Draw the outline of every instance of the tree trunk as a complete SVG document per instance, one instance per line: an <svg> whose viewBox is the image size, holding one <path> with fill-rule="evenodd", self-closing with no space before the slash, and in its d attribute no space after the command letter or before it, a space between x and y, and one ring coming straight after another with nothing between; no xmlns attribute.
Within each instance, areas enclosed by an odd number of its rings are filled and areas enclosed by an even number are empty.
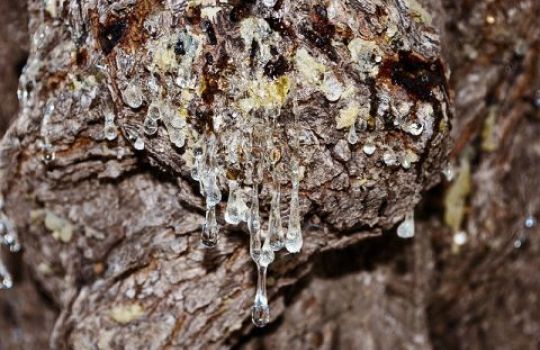
<svg viewBox="0 0 540 350"><path fill-rule="evenodd" d="M5 256L17 268L14 289L0 294L0 348L98 349L249 348L486 348L535 348L539 343L538 279L529 278L539 267L537 227L532 220L538 212L537 160L540 152L536 140L540 79L538 62L540 30L535 24L540 5L531 0L508 3L501 1L326 1L316 6L312 1L156 1L48 1L28 1L30 54L21 79L19 115L7 131L0 146L4 225L14 225L24 252ZM268 289L272 323L259 330L248 321L258 279L250 254L254 225L231 225L231 208L245 208L253 207L252 188L259 186L260 214L267 239L281 217L284 232L295 223L295 163L299 163L299 201L304 245L300 254L278 253L269 268ZM200 242L215 200L222 191L224 199L215 206L220 233L216 248L205 248ZM454 182L436 186L450 154L457 173ZM396 227L401 236L410 234L411 211L423 199L416 211L416 238L408 241L396 237ZM25 11L10 5L2 15L25 19ZM13 83L6 79L1 88L13 96ZM17 55L5 55L5 62L18 62ZM4 42L5 52L18 44L14 41ZM219 187L211 186L214 173ZM451 132L456 146L450 150Z"/></svg>

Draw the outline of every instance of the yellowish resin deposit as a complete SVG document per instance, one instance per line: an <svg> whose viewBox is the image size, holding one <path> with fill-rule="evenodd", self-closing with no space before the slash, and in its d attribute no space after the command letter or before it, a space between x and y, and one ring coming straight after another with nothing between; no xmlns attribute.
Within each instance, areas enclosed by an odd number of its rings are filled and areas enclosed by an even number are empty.
<svg viewBox="0 0 540 350"><path fill-rule="evenodd" d="M109 315L116 322L122 324L126 324L136 320L140 318L144 315L144 308L138 303L129 304L119 305L112 308Z"/></svg>
<svg viewBox="0 0 540 350"><path fill-rule="evenodd" d="M355 38L349 43L348 48L351 55L352 61L356 63L358 67L359 71L373 75L377 74L378 70L377 57L381 57L383 53L379 46L375 42L366 40L359 38Z"/></svg>
<svg viewBox="0 0 540 350"><path fill-rule="evenodd" d="M295 60L296 66L299 72L304 79L308 82L315 85L319 85L324 75L326 69L324 65L320 63L312 56L309 53L305 48L300 48L296 53Z"/></svg>
<svg viewBox="0 0 540 350"><path fill-rule="evenodd" d="M162 37L159 41L154 49L153 62L153 66L161 71L171 71L176 68L178 65L176 60L176 56L174 50L174 45L170 45L172 41L170 37Z"/></svg>
<svg viewBox="0 0 540 350"><path fill-rule="evenodd" d="M240 31L241 36L243 40L246 45L250 45L254 39L260 42L265 38L269 36L272 32L267 22L261 18L257 18L251 17L245 19L241 22Z"/></svg>
<svg viewBox="0 0 540 350"><path fill-rule="evenodd" d="M358 118L361 109L359 103L353 100L348 106L341 110L340 110L339 114L336 118L336 124L337 129L341 129L348 128L354 125Z"/></svg>
<svg viewBox="0 0 540 350"><path fill-rule="evenodd" d="M412 17L418 22L425 23L429 25L433 24L432 23L432 16L423 8L421 4L420 4L415 0L407 0L407 6L411 12Z"/></svg>
<svg viewBox="0 0 540 350"><path fill-rule="evenodd" d="M44 222L45 226L48 230L52 232L53 237L57 240L61 242L66 243L71 242L75 228L70 222L66 220L61 218L50 211L46 211L45 216Z"/></svg>
<svg viewBox="0 0 540 350"><path fill-rule="evenodd" d="M469 160L462 160L458 176L453 184L446 193L445 200L445 214L444 216L445 222L454 232L458 231L464 218L466 199L471 189L471 174Z"/></svg>
<svg viewBox="0 0 540 350"><path fill-rule="evenodd" d="M283 76L275 80L271 81L265 80L249 82L248 91L249 97L244 99L239 102L241 110L246 113L261 108L269 109L273 108L280 107L284 104L288 95L290 88L290 80L288 76Z"/></svg>
<svg viewBox="0 0 540 350"><path fill-rule="evenodd" d="M482 136L482 150L488 152L492 152L496 150L498 146L497 140L496 129L496 124L497 112L496 108L491 108L489 112L488 116L485 120L484 125L481 136Z"/></svg>

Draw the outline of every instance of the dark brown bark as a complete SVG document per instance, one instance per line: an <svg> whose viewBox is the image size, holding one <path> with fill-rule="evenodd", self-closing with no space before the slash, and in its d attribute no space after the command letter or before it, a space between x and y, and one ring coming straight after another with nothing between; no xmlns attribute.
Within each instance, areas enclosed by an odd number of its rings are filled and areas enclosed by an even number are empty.
<svg viewBox="0 0 540 350"><path fill-rule="evenodd" d="M333 169L341 166L340 155L325 156L345 136L335 132L333 113L319 103L324 97L305 101L318 118L304 120L326 143L314 152L321 152L302 185L306 200L305 246L301 256L281 256L271 267L270 295L274 322L264 330L254 330L248 320L254 285L253 267L249 260L247 237L242 230L227 227L216 251L201 250L198 245L203 204L181 158L163 135L147 139L145 152L135 152L130 142L120 135L116 143L108 143L102 138L103 119L98 115L64 112L53 142L58 146L55 162L45 168L38 145L44 100L74 98L62 92L66 71L93 75L91 65L72 65L37 72L40 95L32 98L4 140L4 156L9 182L4 192L8 215L16 221L25 249L21 259L31 272L20 278L13 291L0 295L4 308L0 322L0 346L10 348L43 348L56 310L60 310L50 342L52 348L307 348L413 348L536 349L540 343L539 279L535 277L540 267L538 228L524 229L523 222L526 215L538 215L538 131L540 75L538 63L540 30L534 21L540 14L540 5L528 0L509 3L502 1L424 1L441 33L442 45L452 76L450 85L455 97L454 163L470 165L471 180L440 185L426 194L417 211L417 237L412 241L398 240L392 227L419 199L419 193L437 182L449 139L444 133L427 145L427 155L420 163L420 172L399 171L389 176L387 168L369 160L357 147L348 165L369 163L360 169L382 179L370 188L371 197L356 198ZM128 34L119 45L139 47L141 21L157 3L140 1L128 17ZM465 214L463 221L449 220L442 196L468 181L472 189L463 191ZM119 115L118 126L142 124L142 111L131 112L121 101L119 87L113 87L112 97ZM53 214L74 231L66 242L53 237L43 220ZM98 50L108 51L105 64L115 67L111 42L97 42L86 54L98 57ZM40 51L50 63L59 58L49 51L63 42L59 34ZM322 44L319 55L343 59L345 54ZM415 73L415 65L393 68L394 75ZM369 18L378 18L366 4L355 9ZM459 246L452 238L459 231L466 232L467 242ZM98 18L92 17L90 35L99 35ZM328 191L319 190L319 182L333 182ZM37 21L36 3L29 7ZM54 29L68 37L65 26ZM375 86L382 86L384 75L380 74ZM12 335L21 331L24 343ZM122 76L114 76L113 83L122 82ZM223 33L218 30L216 39L221 43ZM404 94L419 94L407 88ZM237 7L236 16L246 12ZM389 139L401 145L402 139Z"/></svg>

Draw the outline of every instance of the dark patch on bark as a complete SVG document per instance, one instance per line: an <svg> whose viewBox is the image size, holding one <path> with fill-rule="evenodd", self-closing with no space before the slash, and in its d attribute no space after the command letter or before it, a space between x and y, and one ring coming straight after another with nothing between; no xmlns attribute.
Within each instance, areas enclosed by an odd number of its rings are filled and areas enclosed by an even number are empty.
<svg viewBox="0 0 540 350"><path fill-rule="evenodd" d="M114 19L109 21L105 26L100 24L99 28L98 39L102 50L106 55L110 54L116 45L121 41L123 37L126 32L127 27L125 19Z"/></svg>
<svg viewBox="0 0 540 350"><path fill-rule="evenodd" d="M270 28L274 31L278 32L282 37L287 38L293 39L297 37L296 33L293 28L281 19L280 18L268 17L270 18L265 18Z"/></svg>
<svg viewBox="0 0 540 350"><path fill-rule="evenodd" d="M252 10L253 5L255 4L255 0L238 0L233 2L233 8L229 14L229 18L232 22L236 23L247 17L248 17Z"/></svg>
<svg viewBox="0 0 540 350"><path fill-rule="evenodd" d="M393 58L385 60L380 68L379 78L389 77L394 84L402 87L412 96L418 100L427 101L432 101L434 98L433 93L433 89L438 86L442 87L445 91L444 70L440 61L429 62L423 59L419 56L413 53L405 51L401 51L397 61Z"/></svg>
<svg viewBox="0 0 540 350"><path fill-rule="evenodd" d="M189 6L186 12L186 19L189 24L193 25L197 25L202 22L201 21L201 7L199 6L195 6L193 7Z"/></svg>
<svg viewBox="0 0 540 350"><path fill-rule="evenodd" d="M202 27L206 34L208 41L209 44L215 46L217 43L216 33L212 24L209 20L204 20L202 23Z"/></svg>
<svg viewBox="0 0 540 350"><path fill-rule="evenodd" d="M182 56L186 54L184 43L181 36L180 38L179 36L178 40L175 45L174 50L175 54L178 56Z"/></svg>
<svg viewBox="0 0 540 350"><path fill-rule="evenodd" d="M265 66L264 69L264 74L268 77L273 79L277 77L281 76L288 72L290 68L290 66L286 59L281 55L280 54L277 58L277 59L269 61Z"/></svg>

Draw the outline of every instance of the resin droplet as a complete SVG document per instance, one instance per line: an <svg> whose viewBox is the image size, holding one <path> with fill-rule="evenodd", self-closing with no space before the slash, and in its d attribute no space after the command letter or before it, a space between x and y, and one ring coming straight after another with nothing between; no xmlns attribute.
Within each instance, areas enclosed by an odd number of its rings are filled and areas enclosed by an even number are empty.
<svg viewBox="0 0 540 350"><path fill-rule="evenodd" d="M347 139L350 144L354 145L359 142L359 138L357 134L355 125L352 125L350 129L348 134Z"/></svg>
<svg viewBox="0 0 540 350"><path fill-rule="evenodd" d="M374 154L376 150L376 146L374 144L368 143L363 146L363 152L367 155L372 155Z"/></svg>
<svg viewBox="0 0 540 350"><path fill-rule="evenodd" d="M134 148L139 151L140 151L144 150L145 146L144 140L140 137L139 137L135 140L134 144Z"/></svg>
<svg viewBox="0 0 540 350"><path fill-rule="evenodd" d="M170 129L169 132L169 136L171 143L173 143L176 147L181 148L185 145L186 137L184 131L180 129Z"/></svg>
<svg viewBox="0 0 540 350"><path fill-rule="evenodd" d="M143 124L145 134L149 135L153 135L157 132L158 128L158 124L156 119L150 118L152 117L147 116L144 122L144 126Z"/></svg>
<svg viewBox="0 0 540 350"><path fill-rule="evenodd" d="M303 243L300 218L299 199L299 179L298 162L293 159L291 166L291 179L292 185L290 205L289 221L285 245L288 252L297 253L301 250Z"/></svg>
<svg viewBox="0 0 540 350"><path fill-rule="evenodd" d="M396 156L393 152L389 151L387 152L385 152L383 156L383 161L387 166L391 166L395 164L397 160Z"/></svg>
<svg viewBox="0 0 540 350"><path fill-rule="evenodd" d="M146 118L152 119L156 121L161 119L162 118L162 114L160 106L157 102L154 102L149 106Z"/></svg>
<svg viewBox="0 0 540 350"><path fill-rule="evenodd" d="M515 239L513 244L514 248L518 249L525 248L528 242L528 236L522 233L521 234L520 233L516 239Z"/></svg>
<svg viewBox="0 0 540 350"><path fill-rule="evenodd" d="M0 207L0 243L8 247L11 252L16 252L20 251L21 247L18 237L17 233L13 224L1 210Z"/></svg>
<svg viewBox="0 0 540 350"><path fill-rule="evenodd" d="M398 227L397 231L397 235L401 238L407 239L410 238L414 237L415 233L415 231L414 212L410 212L410 213L406 215L404 220Z"/></svg>
<svg viewBox="0 0 540 350"><path fill-rule="evenodd" d="M253 324L257 327L263 327L267 325L270 321L270 311L267 298L266 283L267 267L262 266L258 266L258 275L257 288L254 303L252 307L252 320Z"/></svg>
<svg viewBox="0 0 540 350"><path fill-rule="evenodd" d="M104 128L104 136L108 141L112 141L116 139L118 133L117 128L114 122L112 121L110 122L106 122Z"/></svg>
<svg viewBox="0 0 540 350"><path fill-rule="evenodd" d="M43 151L42 160L45 164L49 164L55 160L55 153L53 150L53 149L52 145L48 144L44 144L46 145L43 145Z"/></svg>
<svg viewBox="0 0 540 350"><path fill-rule="evenodd" d="M218 238L218 234L219 230L217 223L215 206L210 206L212 207L207 208L206 215L206 220L203 229L201 240L204 245L208 247L212 247L216 246Z"/></svg>
<svg viewBox="0 0 540 350"><path fill-rule="evenodd" d="M448 182L452 182L455 177L456 173L455 168L453 165L454 164L449 163L443 170L442 172Z"/></svg>
<svg viewBox="0 0 540 350"><path fill-rule="evenodd" d="M2 243L7 246L11 252L16 252L20 251L21 247L21 246L15 233L11 232L7 232L9 233L4 234L2 238Z"/></svg>
<svg viewBox="0 0 540 350"><path fill-rule="evenodd" d="M0 258L0 279L1 277L0 289L8 289L12 287L13 285L13 281L11 275L4 264L2 260Z"/></svg>
<svg viewBox="0 0 540 350"><path fill-rule="evenodd" d="M412 135L417 136L421 135L424 129L424 128L423 124L415 122L414 122L403 128L404 131Z"/></svg>
<svg viewBox="0 0 540 350"><path fill-rule="evenodd" d="M143 96L143 94L141 90L137 85L138 84L130 83L126 89L124 90L122 94L124 102L130 107L134 109L141 107L144 101Z"/></svg>
<svg viewBox="0 0 540 350"><path fill-rule="evenodd" d="M182 129L186 127L187 125L187 124L186 120L179 115L175 114L171 119L170 122L172 127L178 129Z"/></svg>
<svg viewBox="0 0 540 350"><path fill-rule="evenodd" d="M269 7L274 7L277 2L277 0L262 0L262 1L264 5L264 6Z"/></svg>
<svg viewBox="0 0 540 350"><path fill-rule="evenodd" d="M404 169L410 169L413 163L417 162L419 159L418 155L417 155L413 152L409 150L405 152L405 153L401 158L401 164Z"/></svg>
<svg viewBox="0 0 540 350"><path fill-rule="evenodd" d="M536 226L537 222L536 218L534 216L530 215L528 216L527 216L524 222L524 224L525 228L530 229Z"/></svg>
<svg viewBox="0 0 540 350"><path fill-rule="evenodd" d="M467 241L467 235L465 232L461 231L454 234L453 239L454 244L460 246L464 245Z"/></svg>
<svg viewBox="0 0 540 350"><path fill-rule="evenodd" d="M322 89L327 99L332 102L338 101L343 93L344 89L343 85L337 78L334 73L328 72L324 74L324 78L322 86Z"/></svg>

